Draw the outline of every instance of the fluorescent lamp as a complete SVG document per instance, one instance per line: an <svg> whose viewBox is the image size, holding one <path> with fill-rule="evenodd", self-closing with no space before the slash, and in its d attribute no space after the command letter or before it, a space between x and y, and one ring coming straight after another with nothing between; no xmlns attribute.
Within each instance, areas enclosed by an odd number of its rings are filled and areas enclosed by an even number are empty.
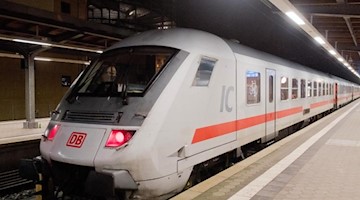
<svg viewBox="0 0 360 200"><path fill-rule="evenodd" d="M336 52L333 50L329 50L329 53L332 55L336 55Z"/></svg>
<svg viewBox="0 0 360 200"><path fill-rule="evenodd" d="M32 41L28 40L16 39L14 39L11 41L24 43L31 44L46 46L52 46L52 44L43 42Z"/></svg>
<svg viewBox="0 0 360 200"><path fill-rule="evenodd" d="M104 52L101 50L92 49L84 48L73 46L64 45L56 44L52 44L44 42L30 40L22 39L18 39L7 37L4 36L0 34L0 40L4 40L17 42L31 44L46 46L48 46L60 48L76 50L92 52L98 53L100 54Z"/></svg>
<svg viewBox="0 0 360 200"><path fill-rule="evenodd" d="M321 37L317 36L318 37L314 37L314 38L318 43L322 45L323 44L325 44L325 42Z"/></svg>
<svg viewBox="0 0 360 200"><path fill-rule="evenodd" d="M286 12L285 14L296 23L299 25L304 25L305 23L297 14L292 11L288 11L290 12Z"/></svg>
<svg viewBox="0 0 360 200"><path fill-rule="evenodd" d="M51 46L55 47L69 49L76 50L85 51L99 53L99 54L103 52L100 50L89 49L78 47L73 46L69 46L63 45L54 44Z"/></svg>
<svg viewBox="0 0 360 200"><path fill-rule="evenodd" d="M349 64L348 63L344 63L345 66L348 67L349 67Z"/></svg>
<svg viewBox="0 0 360 200"><path fill-rule="evenodd" d="M344 59L340 57L336 58L341 62L345 61L344 60Z"/></svg>
<svg viewBox="0 0 360 200"><path fill-rule="evenodd" d="M133 10L129 12L129 16L131 16L135 14L135 10Z"/></svg>
<svg viewBox="0 0 360 200"><path fill-rule="evenodd" d="M39 57L35 57L34 60L41 61L51 61L53 60L49 58Z"/></svg>

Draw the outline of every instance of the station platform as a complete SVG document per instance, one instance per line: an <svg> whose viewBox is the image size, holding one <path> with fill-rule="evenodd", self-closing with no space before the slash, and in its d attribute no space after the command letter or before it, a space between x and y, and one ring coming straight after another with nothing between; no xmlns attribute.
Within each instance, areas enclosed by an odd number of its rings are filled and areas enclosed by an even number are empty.
<svg viewBox="0 0 360 200"><path fill-rule="evenodd" d="M360 191L358 187L360 183L360 100L357 100L295 133L279 141L203 182L172 198L172 200L188 200L192 199L199 200L243 200L247 199L260 200L280 199L278 200L305 199L359 199Z"/></svg>
<svg viewBox="0 0 360 200"><path fill-rule="evenodd" d="M0 122L0 145L5 144L19 142L25 141L29 140L40 139L47 126L49 122L50 118L39 118L35 120L39 124L39 128L29 129L27 129L23 128L23 124L26 120L22 120L6 121Z"/></svg>

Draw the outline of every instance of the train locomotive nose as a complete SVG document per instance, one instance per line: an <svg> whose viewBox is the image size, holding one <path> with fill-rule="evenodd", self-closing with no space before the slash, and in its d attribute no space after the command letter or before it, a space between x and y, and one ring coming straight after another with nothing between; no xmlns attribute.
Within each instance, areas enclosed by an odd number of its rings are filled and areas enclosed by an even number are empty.
<svg viewBox="0 0 360 200"><path fill-rule="evenodd" d="M98 150L102 144L103 139L105 135L106 129L96 128L98 129L91 128L77 127L65 126L61 126L61 127L53 141L53 145L50 151L50 159L61 162L72 163L84 166L94 166L93 162L94 162L95 157Z"/></svg>

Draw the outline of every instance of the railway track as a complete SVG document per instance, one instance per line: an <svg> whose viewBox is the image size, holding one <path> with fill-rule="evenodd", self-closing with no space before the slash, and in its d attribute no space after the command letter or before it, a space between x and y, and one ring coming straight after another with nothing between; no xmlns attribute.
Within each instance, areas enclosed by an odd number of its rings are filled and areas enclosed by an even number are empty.
<svg viewBox="0 0 360 200"><path fill-rule="evenodd" d="M27 189L34 188L34 184L32 181L21 178L19 173L19 169L20 159L27 158L31 158L35 157L40 154L39 149L39 144L40 140L30 140L32 141L27 141L0 145L0 200L3 197L13 193L19 192Z"/></svg>
<svg viewBox="0 0 360 200"><path fill-rule="evenodd" d="M0 173L0 196L3 196L26 189L33 188L34 186L33 181L24 179L20 177L19 172L18 170L11 170L9 171L8 171Z"/></svg>

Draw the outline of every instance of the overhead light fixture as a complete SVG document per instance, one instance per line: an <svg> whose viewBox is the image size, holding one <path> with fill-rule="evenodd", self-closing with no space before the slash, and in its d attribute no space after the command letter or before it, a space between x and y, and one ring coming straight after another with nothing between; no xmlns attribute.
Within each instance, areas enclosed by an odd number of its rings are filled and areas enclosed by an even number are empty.
<svg viewBox="0 0 360 200"><path fill-rule="evenodd" d="M43 42L33 41L29 40L17 39L13 39L12 41L24 43L31 44L46 46L52 46L52 44Z"/></svg>
<svg viewBox="0 0 360 200"><path fill-rule="evenodd" d="M103 51L98 49L93 49L85 48L74 46L64 45L49 43L44 42L40 41L28 40L21 38L13 38L0 34L0 40L3 40L17 42L31 44L39 45L47 47L55 47L59 48L76 50L83 51L98 53L100 54L104 52Z"/></svg>
<svg viewBox="0 0 360 200"><path fill-rule="evenodd" d="M321 37L317 36L313 38L318 42L318 43L322 45L326 43L325 42Z"/></svg>
<svg viewBox="0 0 360 200"><path fill-rule="evenodd" d="M35 57L34 60L39 61L52 61L52 59L43 57Z"/></svg>
<svg viewBox="0 0 360 200"><path fill-rule="evenodd" d="M329 50L329 53L332 55L336 55L336 52L333 50Z"/></svg>
<svg viewBox="0 0 360 200"><path fill-rule="evenodd" d="M88 61L80 60L64 59L60 58L44 57L35 57L34 60L39 61L48 61L55 62L66 63L77 64L90 65L91 61L91 60ZM24 56L18 54L0 53L0 57L12 58L19 59L24 59Z"/></svg>
<svg viewBox="0 0 360 200"><path fill-rule="evenodd" d="M69 59L58 58L42 57L35 57L34 60L39 61L48 61L55 62L66 63L77 64L90 65L90 61L77 60Z"/></svg>
<svg viewBox="0 0 360 200"><path fill-rule="evenodd" d="M285 14L296 23L299 25L304 25L305 23L295 12L291 11L287 12Z"/></svg>
<svg viewBox="0 0 360 200"><path fill-rule="evenodd" d="M129 16L131 16L135 14L135 10L133 10L129 12Z"/></svg>
<svg viewBox="0 0 360 200"><path fill-rule="evenodd" d="M336 58L341 62L343 62L345 60L341 57Z"/></svg>
<svg viewBox="0 0 360 200"><path fill-rule="evenodd" d="M322 47L328 50L330 54L337 58L339 57L338 54L337 50L335 49L329 44L321 37L321 33L304 17L301 14L293 5L289 0L267 0L270 2L276 7L290 18L296 23L303 26L300 26L302 30L306 32L309 36L313 37L318 43L322 45ZM349 61L341 61L344 66L347 62L351 63L351 59L347 60ZM360 76L356 71L356 70L351 71L358 77L360 78Z"/></svg>
<svg viewBox="0 0 360 200"><path fill-rule="evenodd" d="M97 53L101 54L103 51L101 50L97 50L84 48L72 46L63 45L53 44L52 47L55 47L67 49L77 50L91 52Z"/></svg>

